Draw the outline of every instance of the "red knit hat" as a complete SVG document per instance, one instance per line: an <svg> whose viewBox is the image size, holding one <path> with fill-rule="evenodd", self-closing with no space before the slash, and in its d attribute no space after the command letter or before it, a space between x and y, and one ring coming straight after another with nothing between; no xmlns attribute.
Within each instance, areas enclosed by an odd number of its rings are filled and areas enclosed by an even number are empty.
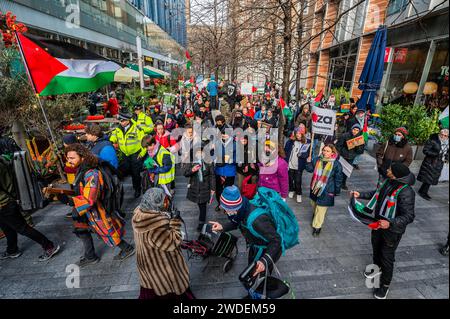
<svg viewBox="0 0 450 319"><path fill-rule="evenodd" d="M405 136L407 136L409 134L408 130L404 127L400 127L396 129L395 132L399 132L403 134Z"/></svg>

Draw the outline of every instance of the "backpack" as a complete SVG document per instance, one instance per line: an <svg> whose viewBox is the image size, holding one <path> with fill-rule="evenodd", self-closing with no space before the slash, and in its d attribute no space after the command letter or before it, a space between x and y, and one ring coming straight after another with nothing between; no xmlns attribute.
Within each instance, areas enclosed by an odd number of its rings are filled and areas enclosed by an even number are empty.
<svg viewBox="0 0 450 319"><path fill-rule="evenodd" d="M282 243L282 252L284 256L286 250L296 246L299 242L299 227L298 222L293 212L276 191L265 187L259 187L255 196L250 202L255 208L249 215L245 226L252 234L254 236L268 242L263 236L257 233L253 227L253 222L261 215L266 214L271 217L275 224L277 232L280 235Z"/></svg>
<svg viewBox="0 0 450 319"><path fill-rule="evenodd" d="M121 209L123 203L124 193L123 186L120 180L117 172L115 168L108 163L110 162L99 160L99 166L98 168L102 175L104 183L102 198L101 199L104 207L107 213L111 214L118 213L123 219L125 215Z"/></svg>

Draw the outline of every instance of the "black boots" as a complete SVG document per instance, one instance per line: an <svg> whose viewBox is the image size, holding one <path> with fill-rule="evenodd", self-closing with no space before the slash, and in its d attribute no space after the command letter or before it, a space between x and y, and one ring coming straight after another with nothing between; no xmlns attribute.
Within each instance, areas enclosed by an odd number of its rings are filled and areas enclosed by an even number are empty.
<svg viewBox="0 0 450 319"><path fill-rule="evenodd" d="M320 233L321 229L322 228L313 228L313 232L312 233L313 237L318 237Z"/></svg>
<svg viewBox="0 0 450 319"><path fill-rule="evenodd" d="M444 246L439 249L439 252L444 256L449 256L449 246L448 244Z"/></svg>

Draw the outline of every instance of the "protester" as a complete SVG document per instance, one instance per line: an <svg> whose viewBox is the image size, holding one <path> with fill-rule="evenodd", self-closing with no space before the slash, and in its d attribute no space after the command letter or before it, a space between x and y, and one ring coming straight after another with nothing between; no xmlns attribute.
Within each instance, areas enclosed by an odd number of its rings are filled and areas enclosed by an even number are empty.
<svg viewBox="0 0 450 319"><path fill-rule="evenodd" d="M378 171L382 180L386 179L387 169L395 162L401 163L409 167L412 162L413 158L412 148L409 144L407 140L408 131L404 127L400 127L395 130L394 135L390 137L388 141L380 147L376 153L376 156Z"/></svg>
<svg viewBox="0 0 450 319"><path fill-rule="evenodd" d="M105 106L104 112L105 116L110 117L115 117L118 115L120 108L117 98L116 94L113 90L111 93L110 91L110 97ZM94 115L96 114L91 114Z"/></svg>
<svg viewBox="0 0 450 319"><path fill-rule="evenodd" d="M207 208L215 193L216 185L216 178L213 163L206 163L201 148L196 155L193 163L184 164L183 167L185 177L189 178L187 195L187 199L194 203L198 204L199 210L199 223L197 229L200 232L207 220Z"/></svg>
<svg viewBox="0 0 450 319"><path fill-rule="evenodd" d="M248 257L248 264L255 262L257 263L253 277L266 270L265 265L272 269L274 263L278 261L282 253L282 240L275 227L275 224L268 214L262 214L254 220L251 226L260 236L256 237L249 229L249 225L247 225L247 221L250 214L254 209L247 198L241 196L239 189L235 186L231 186L225 188L220 200L220 204L231 221L224 225L214 221L211 221L213 231L218 231L228 232L239 228L243 235L249 248Z"/></svg>
<svg viewBox="0 0 450 319"><path fill-rule="evenodd" d="M141 147L141 141L145 134L144 132L137 127L137 123L132 119L132 115L126 111L119 113L120 126L113 130L111 134L110 139L116 149L117 149L123 154L119 166L119 170L124 177L129 171L131 174L133 187L135 192L133 197L137 198L141 196L141 178L140 174L142 167L142 162L141 158L145 155L146 150Z"/></svg>
<svg viewBox="0 0 450 319"><path fill-rule="evenodd" d="M311 204L313 208L313 214L312 227L313 229L312 236L319 236L325 219L326 214L329 208L334 206L334 200L336 196L340 194L343 179L342 166L338 159L339 154L335 146L331 144L328 144L323 147L321 156L314 160L308 162L306 169L308 172L313 173L313 175L310 186L310 194Z"/></svg>
<svg viewBox="0 0 450 319"><path fill-rule="evenodd" d="M266 119L267 114L266 113L266 106L264 105L262 105L260 110L259 110L255 113L254 120L259 121L265 121Z"/></svg>
<svg viewBox="0 0 450 319"><path fill-rule="evenodd" d="M64 167L64 172L66 175L67 181L71 186L75 180L76 172L76 168L71 166L67 160ZM63 147L66 148L70 145L72 144L79 143L77 138L75 134L68 134L64 136L63 137Z"/></svg>
<svg viewBox="0 0 450 319"><path fill-rule="evenodd" d="M140 281L140 292L139 299L167 299L188 300L195 299L189 287L189 270L181 251L181 247L182 238L181 231L182 221L179 213L174 215L169 210L167 196L162 189L156 188L151 188L145 192L139 206L135 209L132 221L135 242L137 251L136 260Z"/></svg>
<svg viewBox="0 0 450 319"><path fill-rule="evenodd" d="M218 104L217 106L218 100L218 85L216 81L215 80L215 76L213 75L212 74L209 82L206 88L210 97L210 104L211 110L215 110L218 109Z"/></svg>
<svg viewBox="0 0 450 319"><path fill-rule="evenodd" d="M311 127L311 119L310 108L308 104L304 104L301 112L297 117L295 121L295 126L298 127L302 122L306 127L307 131L309 131Z"/></svg>
<svg viewBox="0 0 450 319"><path fill-rule="evenodd" d="M258 175L257 154L257 147L256 143L249 148L249 139L248 135L241 136L243 137L238 137L238 141L241 145L241 148L238 148L239 151L243 150L243 157L241 162L239 158L237 160L237 168L236 183L242 194L243 188L243 183L244 179L248 180L247 182L251 184L256 184Z"/></svg>
<svg viewBox="0 0 450 319"><path fill-rule="evenodd" d="M441 129L439 134L432 134L425 144L423 150L425 157L421 165L417 180L421 181L422 184L418 192L419 196L427 200L432 200L428 193L431 185L437 185L443 168L445 163L449 161L449 129Z"/></svg>
<svg viewBox="0 0 450 319"><path fill-rule="evenodd" d="M269 109L267 112L267 116L265 120L263 122L267 123L267 124L271 125L272 128L277 128L278 126L278 120L276 116L274 115L274 111L273 109Z"/></svg>
<svg viewBox="0 0 450 319"><path fill-rule="evenodd" d="M72 212L72 217L74 221L74 232L82 242L84 247L84 254L77 263L80 268L91 264L99 263L100 258L96 255L91 232L97 234L109 247L118 247L122 250L113 259L119 261L124 260L134 254L134 247L123 239L125 233L123 220L119 217L115 211L106 211L105 208L104 196L105 188L104 178L99 168L98 159L85 147L79 144L72 144L65 149L67 160L77 169L77 174L75 182L75 196L59 195L58 197L60 201L73 207Z"/></svg>
<svg viewBox="0 0 450 319"><path fill-rule="evenodd" d="M369 208L374 209L375 218L378 219L378 228L374 229L371 236L373 252L373 263L378 266L378 271L363 273L368 278L373 278L380 275L380 287L375 289L374 293L374 297L378 299L386 299L388 294L391 281L392 280L396 250L405 231L408 224L412 223L415 217L414 209L415 207L415 193L412 187L415 182L415 177L409 170L407 166L401 163L394 162L387 171L387 175L388 179L377 187L376 191L364 192L351 191L350 194L357 198L366 199L370 199Z"/></svg>
<svg viewBox="0 0 450 319"><path fill-rule="evenodd" d="M279 193L283 200L285 201L288 196L289 190L288 163L284 159L285 157L284 150L280 149L273 142L267 141L264 149L266 157L263 161L258 164L259 168L259 176L258 187L266 187L274 190Z"/></svg>
<svg viewBox="0 0 450 319"><path fill-rule="evenodd" d="M117 169L119 165L119 163L116 152L113 145L109 140L103 133L100 126L96 124L92 124L85 129L86 137L88 142L87 146L95 156L96 156L101 160L108 162L111 166Z"/></svg>
<svg viewBox="0 0 450 319"><path fill-rule="evenodd" d="M0 224L0 228L6 237L6 251L0 254L0 260L13 259L20 257L22 253L18 246L18 234L27 237L40 245L44 250L43 254L38 257L38 261L43 262L52 259L56 254L60 252L61 246L51 241L45 236L27 223L21 212L18 202L18 190L15 185L14 180L12 164L11 160L15 151L20 151L20 149L14 141L14 140L8 137L0 136Z"/></svg>
<svg viewBox="0 0 450 319"><path fill-rule="evenodd" d="M302 201L302 180L303 172L306 168L308 155L309 157L310 141L306 137L306 126L302 123L294 129L290 139L286 142L285 149L286 157L285 159L289 166L289 198L293 198L296 193L296 201L300 204Z"/></svg>
<svg viewBox="0 0 450 319"><path fill-rule="evenodd" d="M175 151L175 147L177 143L175 139L171 136L170 132L166 131L164 124L160 122L159 122L157 123L156 124L156 133L155 137L157 142L166 149L170 151L170 152Z"/></svg>
<svg viewBox="0 0 450 319"><path fill-rule="evenodd" d="M356 122L352 127L351 131L343 134L336 143L336 147L341 157L345 159L350 165L352 165L357 155L364 154L364 144L357 146L351 147L347 142L355 138L362 136L361 130L361 126ZM342 189L346 190L348 189L346 183L347 177L344 173L342 184Z"/></svg>

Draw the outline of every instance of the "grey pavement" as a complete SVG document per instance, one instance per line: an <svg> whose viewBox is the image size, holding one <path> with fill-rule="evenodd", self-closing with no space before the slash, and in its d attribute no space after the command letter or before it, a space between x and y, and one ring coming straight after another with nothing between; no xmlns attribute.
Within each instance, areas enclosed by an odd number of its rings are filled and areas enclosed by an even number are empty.
<svg viewBox="0 0 450 319"><path fill-rule="evenodd" d="M24 253L19 259L0 261L0 298L137 298L139 291L139 280L134 257L122 262L113 261L113 257L120 250L107 247L102 241L95 239L96 251L101 257L101 262L80 270L80 288L67 288L66 281L69 274L65 268L77 261L82 254L82 245L72 232L72 222L64 216L68 211L68 207L55 203L32 215L36 228L62 245L62 252L52 260L44 263L36 261L42 249L29 239L19 236L19 244ZM312 238L311 229L312 210L308 198L310 174L306 174L304 180L305 192L302 203L298 204L292 199L288 199L289 204L296 214L300 225L300 244L286 252L278 263L279 271L292 286L296 298L359 299L372 298L372 290L366 287L362 273L371 260L370 229L353 221L347 213L348 196L344 193L336 198L336 206L329 210L321 235L317 238ZM437 249L446 241L449 228L449 183L442 183L430 189L431 201L426 201L416 195L416 220L409 225L397 251L395 271L389 298L449 299L449 259L440 255ZM239 252L232 269L227 274L222 271L224 259L210 258L206 260L189 259L191 287L197 298L240 298L246 294L237 277L247 264L246 249L242 236L238 243ZM198 207L186 199L186 178L178 176L176 182L176 203L186 223L186 231L190 239L195 238L198 215ZM368 155L364 155L359 170L355 170L348 183L350 189L369 190L376 186L377 173L373 168L376 161ZM133 199L131 186L128 182L125 207L128 222L138 201ZM215 203L209 209L208 216L209 220L226 221L226 216L214 211ZM129 221L125 238L132 243L134 235ZM411 167L414 173L418 172L420 162L414 162ZM0 251L5 250L6 242L3 238L0 242ZM413 187L418 190L420 182Z"/></svg>

